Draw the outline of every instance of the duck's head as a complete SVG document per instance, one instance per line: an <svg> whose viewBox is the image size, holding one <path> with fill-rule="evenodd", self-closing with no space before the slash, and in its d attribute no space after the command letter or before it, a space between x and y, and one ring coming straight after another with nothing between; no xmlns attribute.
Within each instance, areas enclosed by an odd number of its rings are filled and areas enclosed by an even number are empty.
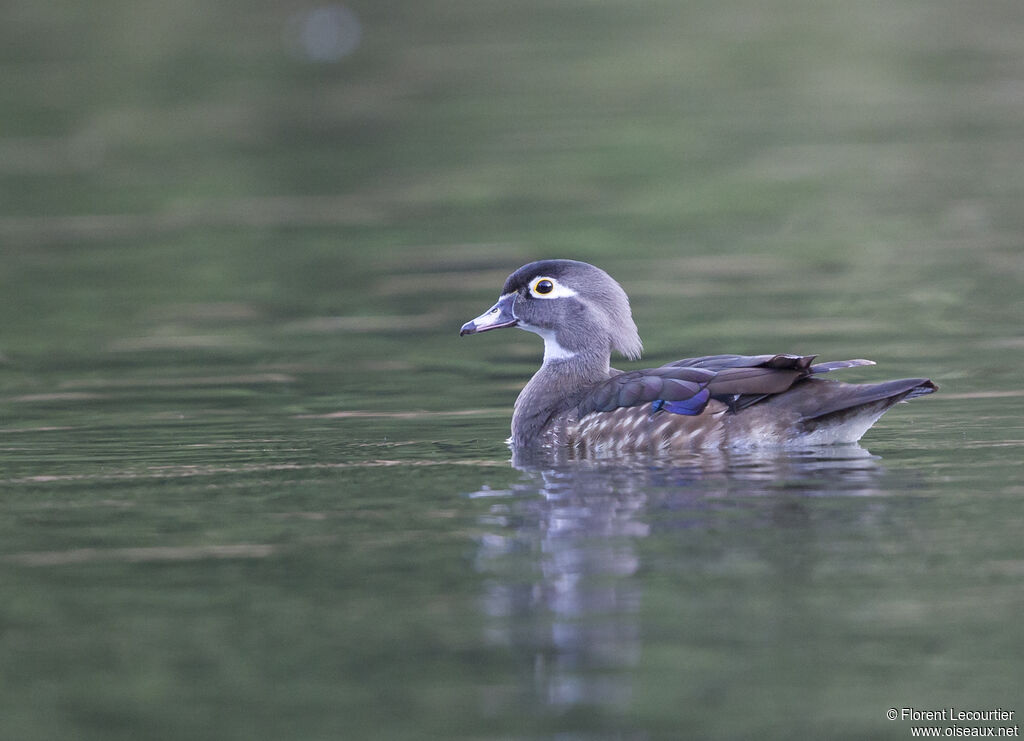
<svg viewBox="0 0 1024 741"><path fill-rule="evenodd" d="M642 346L631 312L627 295L618 283L602 270L584 262L556 259L530 263L518 269L507 278L498 302L486 312L462 326L460 335L473 334L506 327L516 327L539 334L545 341L545 363L580 356L609 355L613 348L631 360L639 357Z"/></svg>

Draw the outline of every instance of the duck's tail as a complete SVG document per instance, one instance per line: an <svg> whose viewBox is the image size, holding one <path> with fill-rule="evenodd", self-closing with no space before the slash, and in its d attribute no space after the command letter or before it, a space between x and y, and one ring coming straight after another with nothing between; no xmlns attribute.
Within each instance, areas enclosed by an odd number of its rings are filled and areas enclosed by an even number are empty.
<svg viewBox="0 0 1024 741"><path fill-rule="evenodd" d="M810 379L795 387L787 394L799 412L804 433L802 437L805 442L823 444L856 442L889 409L897 403L935 392L939 388L928 378L911 378L894 380L875 384L851 384L815 379ZM802 399L793 399L792 395L801 395Z"/></svg>

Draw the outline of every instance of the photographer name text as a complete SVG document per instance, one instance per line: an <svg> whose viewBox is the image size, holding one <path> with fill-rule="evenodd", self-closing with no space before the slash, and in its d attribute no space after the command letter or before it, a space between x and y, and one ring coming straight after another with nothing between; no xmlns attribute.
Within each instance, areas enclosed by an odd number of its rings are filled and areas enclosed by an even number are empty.
<svg viewBox="0 0 1024 741"><path fill-rule="evenodd" d="M963 710L952 707L939 709L921 709L910 707L904 707L899 710L899 716L900 720L929 721L1005 721L1014 719L1014 711L999 707L981 710Z"/></svg>

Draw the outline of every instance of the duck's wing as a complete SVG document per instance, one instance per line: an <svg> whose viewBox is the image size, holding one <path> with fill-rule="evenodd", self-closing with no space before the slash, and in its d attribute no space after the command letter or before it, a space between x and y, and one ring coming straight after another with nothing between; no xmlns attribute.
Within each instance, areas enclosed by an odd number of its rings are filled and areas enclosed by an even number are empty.
<svg viewBox="0 0 1024 741"><path fill-rule="evenodd" d="M708 386L715 378L716 372L710 369L695 367L678 367L667 365L661 367L621 373L587 390L577 407L577 413L580 418L593 412L606 412L647 404L671 404L679 410L675 413L694 415L701 413L710 398Z"/></svg>
<svg viewBox="0 0 1024 741"><path fill-rule="evenodd" d="M785 392L798 382L815 375L838 369L869 365L875 365L873 361L862 359L843 360L814 364L815 355L802 356L785 354L751 356L731 355L718 355L684 359L670 364L674 367L692 367L716 370L715 378L709 383L708 389L712 398L725 403L732 412L740 411L771 396Z"/></svg>
<svg viewBox="0 0 1024 741"><path fill-rule="evenodd" d="M779 355L754 356L718 355L684 359L656 368L621 373L588 390L577 407L579 418L593 412L606 412L651 403L653 413L661 410L682 415L697 415L703 412L710 399L722 401L735 413L768 397L787 391L797 382L813 375L841 368L870 365L873 361L859 359L813 364L815 356Z"/></svg>

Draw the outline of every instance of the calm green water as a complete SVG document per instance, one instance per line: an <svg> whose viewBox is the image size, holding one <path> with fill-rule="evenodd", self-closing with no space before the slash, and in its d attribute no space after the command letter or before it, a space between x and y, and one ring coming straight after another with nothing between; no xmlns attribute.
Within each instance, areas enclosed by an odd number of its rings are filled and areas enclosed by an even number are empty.
<svg viewBox="0 0 1024 741"><path fill-rule="evenodd" d="M369 2L340 6L262 3L16 2L0 9L0 738L18 739L446 739L909 738L911 721L885 719L890 707L1024 710L1024 483L1024 303L1024 94L1024 8L1018 3L600 2ZM506 275L527 260L556 256L590 260L615 275L631 295L650 365L693 354L784 352L874 358L880 366L844 372L850 381L930 374L942 392L893 410L854 448L512 466L505 443L512 402L542 354L538 339L519 331L458 339L458 327L492 303Z"/></svg>

